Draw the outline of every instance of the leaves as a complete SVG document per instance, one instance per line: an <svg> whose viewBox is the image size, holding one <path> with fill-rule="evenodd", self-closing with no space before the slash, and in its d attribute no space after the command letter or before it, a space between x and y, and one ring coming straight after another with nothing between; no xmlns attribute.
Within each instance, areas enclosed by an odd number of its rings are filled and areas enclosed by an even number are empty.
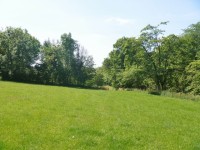
<svg viewBox="0 0 200 150"><path fill-rule="evenodd" d="M1 70L3 78L4 79L21 80L25 80L26 77L23 74L29 70L28 73L30 71L31 65L33 65L38 58L40 46L40 44L38 40L30 35L27 31L20 28L17 28L7 27L5 31L1 31L0 38L0 48L1 56L0 54L1 60Z"/></svg>
<svg viewBox="0 0 200 150"><path fill-rule="evenodd" d="M200 23L195 24L190 26L181 36L173 35L163 36L165 31L161 27L168 24L168 20L167 22L162 22L156 26L148 25L141 30L141 33L139 38L134 37L130 38L124 37L118 40L114 45L113 51L109 54L109 58L105 59L103 64L104 72L104 77L108 77L110 86L113 82L115 85L125 87L140 88L140 86L144 86L147 88L151 88L155 86L157 90L173 90L177 92L186 92L187 87L191 84L195 85L192 88L198 87L196 83L198 83L198 71L193 69L194 65L193 61L200 58L200 40L199 36L200 28ZM138 69L142 72L137 74L137 70Z"/></svg>

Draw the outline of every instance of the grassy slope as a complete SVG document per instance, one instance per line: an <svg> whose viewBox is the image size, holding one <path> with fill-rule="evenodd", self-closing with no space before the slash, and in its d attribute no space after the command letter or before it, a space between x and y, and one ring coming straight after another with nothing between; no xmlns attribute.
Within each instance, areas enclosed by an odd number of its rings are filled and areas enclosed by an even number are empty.
<svg viewBox="0 0 200 150"><path fill-rule="evenodd" d="M140 92L108 91L76 89L63 87L56 87L24 84L4 82L0 82L0 149L53 149L153 149L200 149L200 103L150 95Z"/></svg>

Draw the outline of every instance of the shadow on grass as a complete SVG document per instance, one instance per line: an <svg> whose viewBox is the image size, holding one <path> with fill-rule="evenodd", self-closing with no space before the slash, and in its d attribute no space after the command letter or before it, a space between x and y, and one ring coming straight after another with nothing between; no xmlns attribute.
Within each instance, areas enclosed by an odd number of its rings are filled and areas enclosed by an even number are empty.
<svg viewBox="0 0 200 150"><path fill-rule="evenodd" d="M101 87L93 87L81 85L66 84L58 85L60 84L45 83L47 84L42 83L32 82L19 81L9 80L0 80L1 81L9 82L16 83L21 83L26 84L37 85L50 86L65 87L73 88L78 89L83 89L98 90L108 90Z"/></svg>

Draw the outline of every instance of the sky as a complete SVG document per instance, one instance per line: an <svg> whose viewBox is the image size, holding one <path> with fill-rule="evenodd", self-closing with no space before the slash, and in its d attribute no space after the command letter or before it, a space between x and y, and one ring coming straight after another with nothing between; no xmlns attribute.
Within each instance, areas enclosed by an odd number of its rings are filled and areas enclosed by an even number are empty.
<svg viewBox="0 0 200 150"><path fill-rule="evenodd" d="M0 0L0 28L3 29L8 26L16 27L20 27L28 30L29 33L35 37L42 43L46 40L59 40L61 35L64 33L72 33L72 38L76 40L87 50L88 54L93 56L96 67L101 66L103 61L113 49L113 44L120 38L125 36L128 37L138 37L141 31L147 24L156 25L163 21L169 21L169 24L165 27L166 34L181 34L183 29L187 28L190 25L200 21L200 0Z"/></svg>

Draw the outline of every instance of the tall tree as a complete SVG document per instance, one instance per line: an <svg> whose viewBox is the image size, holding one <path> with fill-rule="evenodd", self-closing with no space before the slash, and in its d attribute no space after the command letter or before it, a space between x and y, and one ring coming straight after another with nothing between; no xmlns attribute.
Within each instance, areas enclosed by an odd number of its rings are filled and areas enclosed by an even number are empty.
<svg viewBox="0 0 200 150"><path fill-rule="evenodd" d="M72 38L71 33L67 34L66 33L62 35L61 36L61 45L63 58L62 59L64 69L66 76L66 83L69 84L73 84L73 79L74 81L73 77L75 69L75 52L77 51L78 47L78 45L76 41Z"/></svg>
<svg viewBox="0 0 200 150"><path fill-rule="evenodd" d="M28 78L30 71L32 67L31 67L35 62L38 58L39 53L40 45L39 41L34 37L29 34L27 30L24 30L20 28L15 28L9 27L2 31L0 33L0 57L1 71L2 77L3 79L14 80L29 80Z"/></svg>
<svg viewBox="0 0 200 150"><path fill-rule="evenodd" d="M57 43L53 43L49 41L45 41L42 47L41 56L41 63L36 66L38 73L38 77L39 75L43 79L43 83L49 84L70 85L78 85L83 86L85 85L87 80L89 80L93 77L94 69L94 64L92 56L88 56L86 51L83 47L79 46L77 42L74 40L69 37L65 37L68 35L65 35L61 37L62 41L58 41Z"/></svg>
<svg viewBox="0 0 200 150"><path fill-rule="evenodd" d="M147 72L151 73L151 77L152 77L156 84L156 87L158 91L166 89L166 74L165 65L162 63L165 58L165 54L162 50L161 48L162 40L162 36L164 32L164 30L161 30L160 27L161 25L165 25L168 23L166 22L161 22L159 25L155 26L149 25L142 29L141 33L140 38L144 52L145 56L145 67L147 70Z"/></svg>
<svg viewBox="0 0 200 150"><path fill-rule="evenodd" d="M108 81L105 82L116 87L120 87L121 85L122 74L125 70L130 68L134 65L135 67L139 67L140 66L142 62L140 57L141 53L141 50L140 41L135 38L128 38L124 37L119 39L118 39L116 43L113 46L113 51L110 52L109 57L110 58L105 59L103 63L104 74L104 78Z"/></svg>
<svg viewBox="0 0 200 150"><path fill-rule="evenodd" d="M37 72L40 74L40 78L44 79L43 80L43 83L50 84L63 84L63 79L64 81L65 77L63 73L63 65L61 61L62 56L61 51L61 49L58 43L52 43L49 41L45 41L41 49L41 63L38 65L40 66L38 71L41 70L41 72Z"/></svg>

